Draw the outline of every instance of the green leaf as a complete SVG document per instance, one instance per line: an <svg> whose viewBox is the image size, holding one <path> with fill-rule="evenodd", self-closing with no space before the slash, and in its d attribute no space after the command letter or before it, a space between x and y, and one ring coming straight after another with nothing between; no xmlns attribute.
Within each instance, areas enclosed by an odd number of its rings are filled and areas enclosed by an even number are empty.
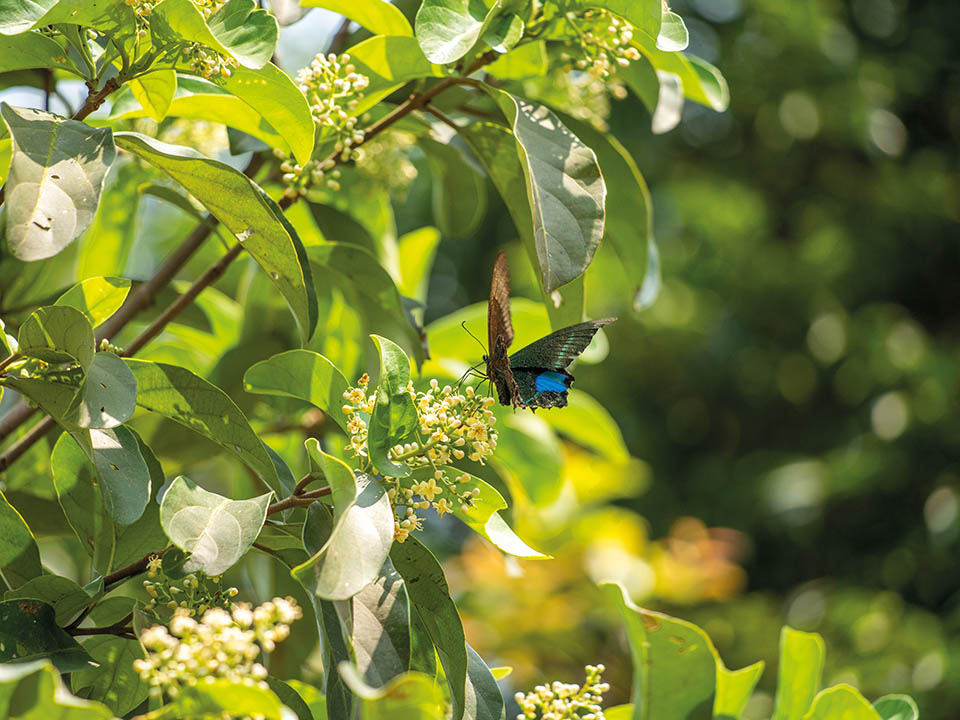
<svg viewBox="0 0 960 720"><path fill-rule="evenodd" d="M60 672L64 673L88 667L92 659L72 637L57 625L53 606L40 601L31 599L18 599L0 602L0 663L28 661L49 658Z"/></svg>
<svg viewBox="0 0 960 720"><path fill-rule="evenodd" d="M523 35L525 25L521 17L513 13L508 13L492 21L483 35L482 40L499 54L508 53L519 41Z"/></svg>
<svg viewBox="0 0 960 720"><path fill-rule="evenodd" d="M846 684L840 684L830 688L820 691L813 700L813 704L809 711L803 716L803 720L881 720L881 716L855 688Z"/></svg>
<svg viewBox="0 0 960 720"><path fill-rule="evenodd" d="M408 465L394 463L389 457L389 450L415 433L419 425L417 410L408 390L410 379L410 360L399 346L384 337L372 335L380 354L380 374L376 397L376 403L369 422L368 448L373 466L386 476L405 477L412 471Z"/></svg>
<svg viewBox="0 0 960 720"><path fill-rule="evenodd" d="M94 332L91 324L81 312L70 307L47 306L40 308L31 314L21 327L18 339L20 353L27 356L35 357L50 363L76 363L85 369L89 368L95 356Z"/></svg>
<svg viewBox="0 0 960 720"><path fill-rule="evenodd" d="M163 710L171 712L171 717L185 718L200 717L221 717L225 714L262 717L266 720L286 720L283 706L276 694L255 684L247 684L243 682L218 678L210 682L203 682L191 687L184 688L174 701L165 706Z"/></svg>
<svg viewBox="0 0 960 720"><path fill-rule="evenodd" d="M0 577L7 587L18 588L28 581L41 575L43 571L40 561L39 550L32 532L21 515L7 500L0 490Z"/></svg>
<svg viewBox="0 0 960 720"><path fill-rule="evenodd" d="M410 638L408 597L402 578L387 557L376 579L352 598L349 607L349 617L341 618L354 650L356 665L366 683L376 686L381 686L410 669Z"/></svg>
<svg viewBox="0 0 960 720"><path fill-rule="evenodd" d="M137 161L126 162L118 162L108 179L105 191L112 200L99 206L97 214L87 233L86 238L96 238L95 242L86 241L79 244L75 278L123 274L133 247L137 242L140 212L143 205L137 188L153 175L152 169Z"/></svg>
<svg viewBox="0 0 960 720"><path fill-rule="evenodd" d="M731 671L719 664L717 668L718 672L714 705L714 720L736 720L740 717L756 686L764 670L765 664L761 661L736 671Z"/></svg>
<svg viewBox="0 0 960 720"><path fill-rule="evenodd" d="M384 0L301 0L301 7L320 7L339 14L357 23L376 35L413 36L413 30L403 13L393 4Z"/></svg>
<svg viewBox="0 0 960 720"><path fill-rule="evenodd" d="M544 418L533 414L500 411L498 415L498 444L496 452L489 461L507 481L512 493L524 495L537 507L545 507L557 501L563 485L562 446Z"/></svg>
<svg viewBox="0 0 960 720"><path fill-rule="evenodd" d="M0 33L14 35L35 28L61 23L96 28L117 36L133 32L135 28L135 16L131 7L116 0L14 0L13 3L5 2L0 10Z"/></svg>
<svg viewBox="0 0 960 720"><path fill-rule="evenodd" d="M410 80L426 77L443 77L443 68L432 63L425 57L416 39L405 35L376 35L351 47L349 55L358 73L368 76L370 83L352 114L359 115L376 105L379 101Z"/></svg>
<svg viewBox="0 0 960 720"><path fill-rule="evenodd" d="M31 29L35 21L41 17L48 10L59 2L59 0L14 0L0 4L0 33L7 35L16 35Z"/></svg>
<svg viewBox="0 0 960 720"><path fill-rule="evenodd" d="M131 287L131 281L125 278L115 277L91 277L73 286L57 299L54 305L71 307L83 313L88 319L94 328L112 315L121 307Z"/></svg>
<svg viewBox="0 0 960 720"><path fill-rule="evenodd" d="M403 578L412 604L437 650L446 675L453 704L453 719L458 720L464 717L465 710L468 657L462 624L455 605L449 594L449 589L440 564L430 551L414 537L410 536L402 543L394 543L390 557L397 570Z"/></svg>
<svg viewBox="0 0 960 720"><path fill-rule="evenodd" d="M12 388L34 402L45 412L63 426L68 424L65 418L73 405L79 386L73 383L73 379L69 382L62 382L51 379L40 379L21 377L10 375L4 379L5 385ZM76 430L77 428L71 425L69 429Z"/></svg>
<svg viewBox="0 0 960 720"><path fill-rule="evenodd" d="M423 137L418 140L418 144L426 155L432 174L431 188L433 217L443 235L452 238L463 238L475 233L487 212L486 180L465 161L462 152L448 142L441 142L430 137Z"/></svg>
<svg viewBox="0 0 960 720"><path fill-rule="evenodd" d="M117 133L116 138L120 147L136 154L175 179L230 230L269 275L290 306L299 324L302 336L308 339L316 323L317 305L304 248L299 238L278 207L254 182L230 166L203 156L187 147L169 145L136 133Z"/></svg>
<svg viewBox="0 0 960 720"><path fill-rule="evenodd" d="M73 697L64 686L57 671L47 660L21 663L0 664L0 710L6 715L23 720L41 720L53 718L60 720L114 720L114 715L104 704Z"/></svg>
<svg viewBox="0 0 960 720"><path fill-rule="evenodd" d="M132 79L129 83L132 94L151 118L158 122L162 121L168 112L177 89L177 76L175 70L171 68L155 70L138 78Z"/></svg>
<svg viewBox="0 0 960 720"><path fill-rule="evenodd" d="M244 415L232 400L219 388L184 368L168 364L126 359L137 380L137 402L141 407L169 418L203 435L235 455L271 486L278 482L277 471L262 442L252 429Z"/></svg>
<svg viewBox="0 0 960 720"><path fill-rule="evenodd" d="M94 218L104 178L116 155L110 128L94 129L82 122L67 120L46 112L24 108L14 108L3 102L0 112L12 137L12 159L6 185L6 235L12 254L22 261L35 261L56 255L86 229Z"/></svg>
<svg viewBox="0 0 960 720"><path fill-rule="evenodd" d="M314 720L327 720L328 716L326 698L318 689L301 681L294 679L290 679L286 684L293 689L303 700L308 706L313 716ZM286 701L281 694L282 700L291 707ZM299 720L303 720L302 715Z"/></svg>
<svg viewBox="0 0 960 720"><path fill-rule="evenodd" d="M345 402L344 395L348 387L348 382L336 367L324 356L309 350L291 350L273 356L250 367L244 375L244 389L251 393L284 396L298 398L309 402L321 410L347 434L347 420L342 409Z"/></svg>
<svg viewBox="0 0 960 720"><path fill-rule="evenodd" d="M709 639L701 629L691 623L659 613L640 608L633 604L622 587L615 583L602 583L600 589L619 610L625 624L633 662L633 686L634 720L710 720L713 715L717 660L715 651Z"/></svg>
<svg viewBox="0 0 960 720"><path fill-rule="evenodd" d="M26 32L22 34L11 36L4 35L0 36L0 73L32 68L44 68L72 70L72 65L60 45L51 38L36 32ZM0 24L6 11L0 9ZM4 29L0 27L0 33Z"/></svg>
<svg viewBox="0 0 960 720"><path fill-rule="evenodd" d="M638 298L647 272L649 244L652 240L652 204L646 183L630 154L615 137L597 131L588 124L562 114L563 121L595 152L608 189L603 237L612 247L617 254L624 270L635 291L634 300Z"/></svg>
<svg viewBox="0 0 960 720"><path fill-rule="evenodd" d="M134 660L146 657L139 641L105 635L92 637L83 643L83 648L100 664L100 668L84 668L71 674L71 686L74 693L80 697L104 703L116 716L123 717L139 706L148 695L149 686L133 667Z"/></svg>
<svg viewBox="0 0 960 720"><path fill-rule="evenodd" d="M441 236L435 227L426 226L407 233L399 238L398 244L401 281L397 287L402 295L422 302L426 301L429 278L436 252Z"/></svg>
<svg viewBox="0 0 960 720"><path fill-rule="evenodd" d="M151 475L141 452L137 438L129 428L121 426L111 429L92 429L88 431L89 441L86 436L81 440L79 432L73 435L89 453L96 468L105 510L113 522L121 526L130 526L142 516L151 496Z"/></svg>
<svg viewBox="0 0 960 720"><path fill-rule="evenodd" d="M11 600L21 598L31 598L48 604L54 608L56 624L64 627L92 602L91 596L77 583L66 577L55 575L43 575L34 578L16 588L5 593L4 600Z"/></svg>
<svg viewBox="0 0 960 720"><path fill-rule="evenodd" d="M269 62L275 50L279 35L279 28L276 18L266 10L260 8L256 0L230 0L207 18L206 23L213 35L244 68L262 68Z"/></svg>
<svg viewBox="0 0 960 720"><path fill-rule="evenodd" d="M606 187L594 152L563 125L554 113L544 106L522 99L488 86L484 86L512 126L533 222L532 234L544 289L548 294L570 282L586 270L600 242L603 232Z"/></svg>
<svg viewBox="0 0 960 720"><path fill-rule="evenodd" d="M604 714L605 720L630 720L633 716L634 708L633 704L624 704L604 709Z"/></svg>
<svg viewBox="0 0 960 720"><path fill-rule="evenodd" d="M284 705L295 713L298 720L314 720L314 716L308 703L295 691L291 685L272 676L268 676L265 680L271 690L280 700ZM321 716L318 720L326 720L325 716Z"/></svg>
<svg viewBox="0 0 960 720"><path fill-rule="evenodd" d="M884 720L918 720L919 716L919 710L914 700L910 696L899 694L890 694L880 698L873 703L873 708L880 716Z"/></svg>
<svg viewBox="0 0 960 720"><path fill-rule="evenodd" d="M310 506L304 528L304 544L313 557L293 570L292 575L311 592L318 597L330 600L344 600L354 596L377 578L393 543L394 525L393 513L386 492L376 479L363 473L355 474L345 463L323 452L314 438L305 443L312 462L323 474L331 486L334 509L332 522L327 507L316 502ZM357 553L356 548L363 548L363 553Z"/></svg>
<svg viewBox="0 0 960 720"><path fill-rule="evenodd" d="M160 522L172 543L190 555L181 568L184 573L201 571L210 576L220 575L239 561L255 540L265 520L272 492L247 500L233 500L204 490L184 476L177 476L163 495L160 508Z"/></svg>
<svg viewBox="0 0 960 720"><path fill-rule="evenodd" d="M503 720L505 713L504 700L493 674L481 657L471 646L467 643L468 663L465 697L465 706L464 717L473 720Z"/></svg>
<svg viewBox="0 0 960 720"><path fill-rule="evenodd" d="M544 40L522 44L499 58L485 68L487 72L495 77L503 79L520 79L545 75L548 69L548 59Z"/></svg>
<svg viewBox="0 0 960 720"><path fill-rule="evenodd" d="M820 635L795 630L785 625L781 631L780 644L780 656L775 709L772 720L799 720L805 716L820 686L825 653L824 643Z"/></svg>
<svg viewBox="0 0 960 720"><path fill-rule="evenodd" d="M656 47L662 51L675 52L685 50L689 43L689 33L681 16L671 11L663 11L660 29L656 42Z"/></svg>
<svg viewBox="0 0 960 720"><path fill-rule="evenodd" d="M720 112L725 111L729 104L729 90L722 75L716 68L702 59L679 52L666 52L656 47L655 43L641 34L634 36L634 46L643 53L662 79L662 73L668 73L677 77L682 85L683 95L689 99Z"/></svg>
<svg viewBox="0 0 960 720"><path fill-rule="evenodd" d="M315 128L308 102L295 83L281 70L270 62L255 70L241 67L234 70L230 76L223 81L224 88L244 101L266 121L271 128L280 128L285 142L299 162L304 165L309 161L314 148ZM229 115L218 121L231 125Z"/></svg>
<svg viewBox="0 0 960 720"><path fill-rule="evenodd" d="M205 45L220 53L235 58L242 67L257 69L264 66L271 59L278 37L278 26L274 17L264 10L257 10L255 0L231 0L206 20L196 6L189 0L165 0L155 6L150 16L151 30L163 40L172 43L185 41L196 42Z"/></svg>
<svg viewBox="0 0 960 720"><path fill-rule="evenodd" d="M445 703L440 689L432 678L420 673L412 672L399 676L382 688L373 688L366 684L355 667L349 663L341 663L338 667L340 675L352 692L361 698L360 720L443 720L446 716L443 709Z"/></svg>
<svg viewBox="0 0 960 720"><path fill-rule="evenodd" d="M136 405L137 387L136 379L131 371L121 358L112 352L100 352L95 354L80 390L74 398L73 405L66 419L71 423L83 428L113 428L120 425L132 416Z"/></svg>
<svg viewBox="0 0 960 720"><path fill-rule="evenodd" d="M444 64L453 62L466 55L477 42L492 17L499 8L499 3L489 10L482 0L424 0L417 13L415 21L415 33L420 46L428 60L435 63Z"/></svg>
<svg viewBox="0 0 960 720"><path fill-rule="evenodd" d="M611 461L624 463L630 460L629 452L617 422L607 410L595 399L582 391L574 389L568 393L568 405L563 413L545 413L545 419L553 430Z"/></svg>
<svg viewBox="0 0 960 720"><path fill-rule="evenodd" d="M661 28L662 0L585 0L582 5L590 7L598 7L606 9L619 15L628 21L652 39L658 36Z"/></svg>

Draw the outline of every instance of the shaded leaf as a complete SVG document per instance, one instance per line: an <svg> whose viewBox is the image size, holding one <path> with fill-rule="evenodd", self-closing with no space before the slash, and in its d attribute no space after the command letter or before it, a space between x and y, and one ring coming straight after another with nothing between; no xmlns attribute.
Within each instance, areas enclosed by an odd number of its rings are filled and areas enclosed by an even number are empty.
<svg viewBox="0 0 960 720"><path fill-rule="evenodd" d="M411 603L427 631L438 653L446 675L453 703L453 719L458 720L464 717L468 657L462 624L455 605L449 594L449 589L440 564L430 551L415 538L410 536L402 543L394 543L390 556L395 567L404 580Z"/></svg>
<svg viewBox="0 0 960 720"><path fill-rule="evenodd" d="M83 428L113 428L123 423L132 416L136 405L137 386L136 379L131 371L121 358L112 352L98 352L94 357L88 369L80 390L75 397L73 406L68 415L68 421Z"/></svg>
<svg viewBox="0 0 960 720"><path fill-rule="evenodd" d="M50 363L76 363L87 370L93 361L95 350L93 329L89 321L81 312L70 307L47 306L40 308L31 314L21 327L18 338L19 352L24 355L38 358Z"/></svg>
<svg viewBox="0 0 960 720"><path fill-rule="evenodd" d="M380 374L375 404L369 423L368 448L373 466L386 476L407 477L411 471L409 466L393 462L389 457L389 450L416 432L419 421L414 401L408 390L410 379L410 360L399 346L388 339L373 335L373 339L380 353Z"/></svg>
<svg viewBox="0 0 960 720"><path fill-rule="evenodd" d="M356 665L366 683L375 686L381 686L410 669L410 642L408 598L402 578L387 557L377 578L352 598L349 604L349 618L342 618L347 634L351 638L356 660Z"/></svg>
<svg viewBox="0 0 960 720"><path fill-rule="evenodd" d="M873 703L873 707L883 720L918 720L919 716L919 710L914 700L909 696L901 694L890 694L880 698Z"/></svg>
<svg viewBox="0 0 960 720"><path fill-rule="evenodd" d="M167 173L182 185L241 241L244 247L266 271L289 304L299 325L303 337L309 337L316 323L317 305L304 249L296 233L286 220L276 204L249 178L228 165L205 157L190 148L170 145L136 133L118 133L115 138L121 147L136 154Z"/></svg>
<svg viewBox="0 0 960 720"><path fill-rule="evenodd" d="M121 307L131 287L131 281L125 278L113 277L90 277L75 285L60 296L53 305L71 307L83 313L88 319L93 327L97 326L109 317Z"/></svg>
<svg viewBox="0 0 960 720"><path fill-rule="evenodd" d="M76 696L104 703L117 715L121 717L132 711L146 699L150 686L133 667L134 660L145 657L145 652L138 641L106 635L93 637L83 642L83 648L100 664L100 668L84 668L71 674L71 687Z"/></svg>
<svg viewBox="0 0 960 720"><path fill-rule="evenodd" d="M308 401L328 416L347 434L347 421L342 409L345 402L344 395L348 387L348 382L336 367L322 355L309 350L291 350L273 356L250 367L244 375L244 387L247 392L259 394L277 395L297 398Z"/></svg>
<svg viewBox="0 0 960 720"><path fill-rule="evenodd" d="M178 366L139 360L127 359L127 363L137 380L137 402L141 407L165 416L212 440L239 458L270 485L277 483L277 471L263 445L236 404L219 388L184 368Z"/></svg>
<svg viewBox="0 0 960 720"><path fill-rule="evenodd" d="M246 68L261 68L269 62L274 52L279 36L279 28L276 18L266 10L260 8L256 0L230 0L207 18L206 23L214 37Z"/></svg>
<svg viewBox="0 0 960 720"><path fill-rule="evenodd" d="M468 662L464 717L473 720L503 720L505 716L505 708L504 701L496 680L484 661L469 644L467 644Z"/></svg>
<svg viewBox="0 0 960 720"><path fill-rule="evenodd" d="M72 64L59 44L49 37L37 32L26 32L22 34L12 36L4 35L0 36L0 72L7 72L31 68L72 69ZM7 10L0 8L0 23L3 23ZM4 32L4 28L0 24L0 33Z"/></svg>
<svg viewBox="0 0 960 720"><path fill-rule="evenodd" d="M41 575L42 569L38 547L34 536L21 515L7 500L4 494L0 491L0 577L9 588L18 588L28 581Z"/></svg>
<svg viewBox="0 0 960 720"><path fill-rule="evenodd" d="M13 590L7 591L4 596L4 600L10 600L22 598L30 598L41 601L53 607L55 614L55 622L60 626L65 626L92 602L93 598L77 583L66 577L55 575L44 575L32 579Z"/></svg>
<svg viewBox="0 0 960 720"><path fill-rule="evenodd" d="M413 30L403 13L393 4L384 0L302 0L300 4L304 7L320 7L338 13L362 26L376 35L384 35L413 36Z"/></svg>
<svg viewBox="0 0 960 720"><path fill-rule="evenodd" d="M46 659L51 660L59 672L64 673L88 667L92 659L73 638L57 625L53 607L41 601L30 599L16 599L0 602L0 663Z"/></svg>
<svg viewBox="0 0 960 720"><path fill-rule="evenodd" d="M12 136L12 158L6 185L6 233L11 252L20 260L35 261L56 255L86 229L94 218L104 178L116 155L110 128L94 129L82 122L67 120L46 112L24 108L14 108L3 102L0 112Z"/></svg>
<svg viewBox="0 0 960 720"><path fill-rule="evenodd" d="M178 476L163 495L160 508L160 522L171 541L182 550L190 554L180 569L185 573L201 571L210 576L220 575L235 564L247 552L263 526L272 492L247 500L233 500L202 489L184 476Z"/></svg>
<svg viewBox="0 0 960 720"><path fill-rule="evenodd" d="M487 209L486 180L464 160L462 152L447 142L441 142L430 137L421 137L417 143L425 153L430 166L433 181L431 185L433 217L443 235L454 238L466 237L476 231L483 219Z"/></svg>
<svg viewBox="0 0 960 720"><path fill-rule="evenodd" d="M295 713L298 720L314 720L314 716L308 703L287 683L272 676L268 676L265 680L271 690L280 700L283 704ZM319 720L326 720L325 715L317 719Z"/></svg>
<svg viewBox="0 0 960 720"><path fill-rule="evenodd" d="M141 453L138 440L131 430L123 426L110 429L90 429L87 437L80 438L80 432L74 435L90 454L95 465L106 512L113 522L121 526L131 525L140 518L149 502L151 494L151 479L149 470Z"/></svg>
<svg viewBox="0 0 960 720"><path fill-rule="evenodd" d="M31 662L0 664L0 706L12 717L36 719L41 718L56 718L60 720L114 720L114 714L104 705L72 696L64 685L55 667L48 661L39 660Z"/></svg>

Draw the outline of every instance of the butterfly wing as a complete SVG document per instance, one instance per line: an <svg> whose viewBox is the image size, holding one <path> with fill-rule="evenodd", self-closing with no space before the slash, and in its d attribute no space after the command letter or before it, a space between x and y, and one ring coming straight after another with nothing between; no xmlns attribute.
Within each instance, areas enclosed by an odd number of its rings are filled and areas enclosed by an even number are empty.
<svg viewBox="0 0 960 720"><path fill-rule="evenodd" d="M510 286L509 272L505 252L499 251L495 265L491 285L488 308L488 341L489 355L485 357L487 365L487 374L496 387L500 403L504 405L516 405L518 397L518 388L511 369L507 350L514 338L509 306Z"/></svg>
<svg viewBox="0 0 960 720"><path fill-rule="evenodd" d="M574 378L565 368L584 351L600 328L614 321L615 317L586 322L560 329L522 348L509 357L509 365L518 388L520 405L527 407L564 407L567 403L567 392Z"/></svg>

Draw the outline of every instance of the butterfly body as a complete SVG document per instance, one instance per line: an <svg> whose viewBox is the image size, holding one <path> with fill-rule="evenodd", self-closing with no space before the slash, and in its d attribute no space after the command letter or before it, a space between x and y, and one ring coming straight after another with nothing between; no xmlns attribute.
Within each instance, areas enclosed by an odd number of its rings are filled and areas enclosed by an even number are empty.
<svg viewBox="0 0 960 720"><path fill-rule="evenodd" d="M495 386L500 404L534 408L566 407L568 391L575 377L566 369L586 348L598 330L617 318L609 318L581 323L558 330L508 356L507 351L514 338L509 308L509 274L505 254L500 251L495 265L488 309L488 335L490 354L483 357L487 367L487 375Z"/></svg>

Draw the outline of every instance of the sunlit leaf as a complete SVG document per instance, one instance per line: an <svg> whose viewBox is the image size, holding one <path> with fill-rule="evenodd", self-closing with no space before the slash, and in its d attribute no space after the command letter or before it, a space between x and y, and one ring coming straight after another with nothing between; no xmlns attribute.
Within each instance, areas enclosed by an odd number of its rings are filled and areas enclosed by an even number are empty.
<svg viewBox="0 0 960 720"><path fill-rule="evenodd" d="M95 355L94 334L90 322L81 312L70 307L47 306L40 308L31 314L21 327L18 339L20 353L27 356L35 357L50 363L76 363L85 369L89 368Z"/></svg>
<svg viewBox="0 0 960 720"><path fill-rule="evenodd" d="M269 62L274 52L279 34L279 28L275 17L266 10L261 8L256 0L229 0L206 19L206 23L214 37L246 68L261 68Z"/></svg>
<svg viewBox="0 0 960 720"><path fill-rule="evenodd" d="M369 421L368 448L372 465L385 475L396 477L406 477L411 471L409 466L393 462L389 457L390 448L402 443L419 428L417 411L407 387L410 381L410 360L399 346L387 339L374 335L373 339L380 353L380 373L375 405Z"/></svg>
<svg viewBox="0 0 960 720"><path fill-rule="evenodd" d="M340 675L354 694L361 698L360 713L361 720L390 720L394 719L413 720L443 720L446 716L444 709L444 698L438 685L429 677L420 673L412 672L399 676L382 688L374 688L365 683L357 669L349 663L341 663L338 668Z"/></svg>
<svg viewBox="0 0 960 720"><path fill-rule="evenodd" d="M802 716L804 720L836 720L840 717L844 720L881 720L881 716L859 692L851 686L846 684L839 684L821 691L815 697L809 712Z"/></svg>
<svg viewBox="0 0 960 720"><path fill-rule="evenodd" d="M425 56L432 62L442 64L453 62L461 58L476 44L487 24L488 14L495 15L496 9L490 9L480 0L424 0L417 13L415 27L416 36Z"/></svg>
<svg viewBox="0 0 960 720"><path fill-rule="evenodd" d="M35 28L61 23L66 23L95 28L117 35L133 32L135 25L135 16L132 8L125 3L114 0L8 0L0 5L0 34L14 35Z"/></svg>
<svg viewBox="0 0 960 720"><path fill-rule="evenodd" d="M90 277L75 285L57 299L54 305L71 307L85 314L94 328L109 317L121 307L131 287L131 281L125 278L113 277Z"/></svg>
<svg viewBox="0 0 960 720"><path fill-rule="evenodd" d="M159 122L167 115L177 88L177 74L171 67L167 69L160 69L130 81L130 89L133 95L151 118Z"/></svg>
<svg viewBox="0 0 960 720"><path fill-rule="evenodd" d="M305 7L320 7L341 14L377 35L413 36L413 30L403 13L393 4L384 0L302 0L300 4Z"/></svg>
<svg viewBox="0 0 960 720"><path fill-rule="evenodd" d="M29 32L11 36L5 35L0 35L0 72L7 72L31 68L71 69L72 65L60 45L51 38L36 32ZM0 23L2 23L7 12L5 8L0 10ZM4 33L4 27L0 24L0 33Z"/></svg>
<svg viewBox="0 0 960 720"><path fill-rule="evenodd" d="M202 489L184 476L177 476L162 497L160 510L160 520L166 534L177 547L190 554L180 569L185 573L201 571L210 576L220 575L235 564L248 550L258 535L265 519L272 492L247 500L233 500Z"/></svg>
<svg viewBox="0 0 960 720"><path fill-rule="evenodd" d="M656 42L656 47L661 50L669 52L675 52L685 50L689 43L689 34L681 16L671 11L664 11L661 17L661 27Z"/></svg>
<svg viewBox="0 0 960 720"><path fill-rule="evenodd" d="M83 428L113 428L123 423L132 416L136 405L137 387L136 378L121 358L112 352L98 352L94 357L88 369L80 390L75 397L74 403L67 417L68 421Z"/></svg>
<svg viewBox="0 0 960 720"><path fill-rule="evenodd" d="M114 720L114 714L104 705L72 696L64 685L54 665L47 661L38 660L31 662L0 664L0 700L11 717L26 718L33 720L44 718L56 718L60 720Z"/></svg>
<svg viewBox="0 0 960 720"><path fill-rule="evenodd" d="M764 663L761 661L736 671L729 670L721 664L717 667L718 672L714 705L714 720L735 720L740 717L756 686L764 669Z"/></svg>
<svg viewBox="0 0 960 720"><path fill-rule="evenodd" d="M781 630L776 702L772 720L798 720L806 715L820 686L825 653L824 643L820 635L795 630L786 626Z"/></svg>
<svg viewBox="0 0 960 720"><path fill-rule="evenodd" d="M443 75L442 67L431 63L425 56L416 39L405 35L376 35L350 47L351 62L356 66L358 73L366 75L371 81L352 114L358 114L364 112L408 81L425 77L439 77Z"/></svg>

